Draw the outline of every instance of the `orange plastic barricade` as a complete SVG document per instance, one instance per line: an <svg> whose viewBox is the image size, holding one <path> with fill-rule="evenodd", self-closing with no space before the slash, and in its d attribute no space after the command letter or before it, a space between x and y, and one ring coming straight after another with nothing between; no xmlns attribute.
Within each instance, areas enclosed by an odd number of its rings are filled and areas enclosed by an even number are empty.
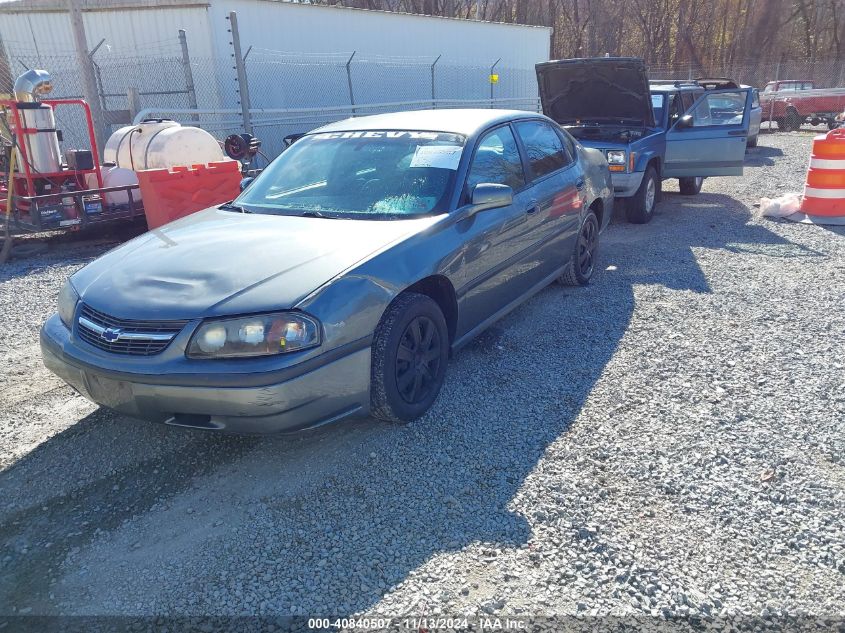
<svg viewBox="0 0 845 633"><path fill-rule="evenodd" d="M137 174L148 226L153 229L200 210L234 199L239 194L241 177L238 161L220 161L205 165L179 166L167 169L138 170Z"/></svg>
<svg viewBox="0 0 845 633"><path fill-rule="evenodd" d="M801 212L806 215L808 220L834 224L845 223L845 129L840 128L831 131L825 135L817 135L814 140L802 205Z"/></svg>

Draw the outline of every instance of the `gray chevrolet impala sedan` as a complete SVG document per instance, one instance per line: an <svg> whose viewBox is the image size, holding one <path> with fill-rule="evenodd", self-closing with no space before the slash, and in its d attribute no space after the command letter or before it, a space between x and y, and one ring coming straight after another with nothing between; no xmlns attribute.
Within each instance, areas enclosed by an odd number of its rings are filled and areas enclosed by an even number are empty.
<svg viewBox="0 0 845 633"><path fill-rule="evenodd" d="M607 165L600 151L584 148L551 120L533 113L496 110L438 110L386 114L345 120L315 130L295 142L231 203L199 212L142 235L109 252L75 273L60 292L58 310L41 328L41 346L45 365L92 401L134 417L181 426L255 433L296 430L364 414L390 421L409 422L425 413L441 390L450 354L552 281L585 285L595 271L598 237L612 215L612 187Z"/></svg>

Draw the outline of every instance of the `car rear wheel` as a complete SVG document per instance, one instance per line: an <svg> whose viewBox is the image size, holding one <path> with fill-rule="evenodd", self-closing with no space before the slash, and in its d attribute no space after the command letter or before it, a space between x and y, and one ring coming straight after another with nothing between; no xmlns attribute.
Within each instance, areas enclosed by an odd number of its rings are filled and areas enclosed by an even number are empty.
<svg viewBox="0 0 845 633"><path fill-rule="evenodd" d="M660 182L657 176L657 172L653 166L649 166L646 170L639 188L633 197L627 201L626 214L627 220L632 223L643 224L648 222L652 219L656 203L660 193Z"/></svg>
<svg viewBox="0 0 845 633"><path fill-rule="evenodd" d="M686 178L679 178L679 187L681 195L697 195L701 190L704 178L702 177L690 177Z"/></svg>
<svg viewBox="0 0 845 633"><path fill-rule="evenodd" d="M449 342L447 325L439 307L429 296L408 292L400 295L391 303L376 329L372 347L371 378L371 416L382 420L397 423L408 423L422 416L436 400L444 381L448 360Z"/></svg>
<svg viewBox="0 0 845 633"><path fill-rule="evenodd" d="M595 270L599 241L599 222L594 212L590 211L582 224L569 264L564 272L559 278L560 283L571 286L583 286L589 284Z"/></svg>

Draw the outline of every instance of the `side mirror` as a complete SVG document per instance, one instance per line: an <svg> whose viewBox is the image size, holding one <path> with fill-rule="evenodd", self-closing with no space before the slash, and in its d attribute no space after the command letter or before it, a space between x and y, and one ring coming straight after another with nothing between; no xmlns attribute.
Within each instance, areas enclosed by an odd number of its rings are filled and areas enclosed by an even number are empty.
<svg viewBox="0 0 845 633"><path fill-rule="evenodd" d="M471 206L473 214L484 210L504 207L513 203L513 189L509 186L500 184L488 183L479 183L473 188L471 200Z"/></svg>
<svg viewBox="0 0 845 633"><path fill-rule="evenodd" d="M254 178L255 177L244 177L240 182L240 191L242 192L253 182Z"/></svg>
<svg viewBox="0 0 845 633"><path fill-rule="evenodd" d="M689 114L685 114L679 118L675 126L680 129L685 129L694 127L694 121L693 116Z"/></svg>

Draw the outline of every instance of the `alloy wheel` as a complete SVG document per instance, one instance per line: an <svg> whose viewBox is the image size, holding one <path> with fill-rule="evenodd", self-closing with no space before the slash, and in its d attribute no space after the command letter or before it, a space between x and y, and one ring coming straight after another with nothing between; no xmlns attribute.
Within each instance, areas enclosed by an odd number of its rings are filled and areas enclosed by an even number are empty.
<svg viewBox="0 0 845 633"><path fill-rule="evenodd" d="M409 404L415 404L424 400L436 385L441 363L441 342L435 323L426 316L418 316L409 323L402 335L397 351L395 371L397 389L403 400Z"/></svg>
<svg viewBox="0 0 845 633"><path fill-rule="evenodd" d="M578 253L578 261L579 271L584 278L588 278L592 275L594 263L594 254L597 242L597 230L596 223L589 219L583 226L579 236Z"/></svg>

